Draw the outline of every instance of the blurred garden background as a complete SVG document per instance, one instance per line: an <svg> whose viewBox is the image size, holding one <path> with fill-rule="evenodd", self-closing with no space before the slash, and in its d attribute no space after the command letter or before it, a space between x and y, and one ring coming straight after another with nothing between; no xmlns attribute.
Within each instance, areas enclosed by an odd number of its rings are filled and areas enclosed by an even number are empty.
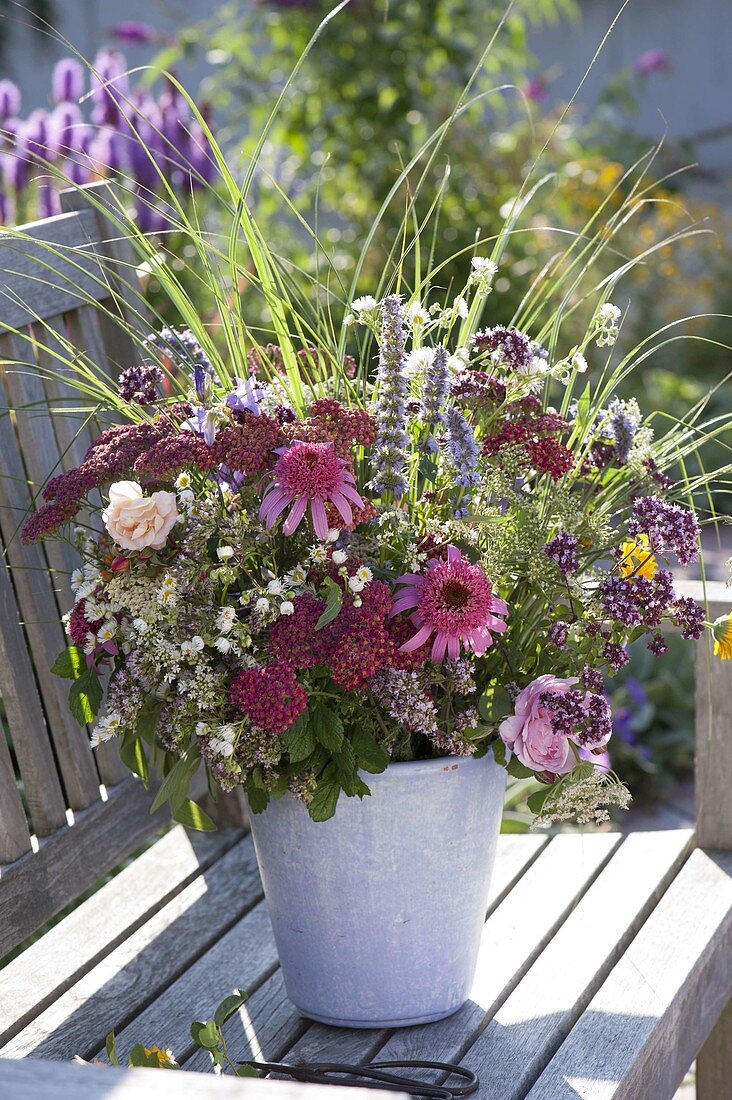
<svg viewBox="0 0 732 1100"><path fill-rule="evenodd" d="M448 287L454 276L452 256L497 233L529 168L543 149L542 184L528 200L503 258L491 302L491 323L509 323L521 309L521 289L553 269L562 239L621 209L630 194L636 196L635 212L608 247L607 272L646 252L654 262L638 264L613 297L626 313L620 340L629 348L678 317L690 318L635 377L629 396L642 396L643 405L676 417L713 391L708 413L728 411L732 300L732 27L725 0L631 0L621 13L621 0L516 0L507 15L504 0L353 0L326 28L273 123L256 183L255 211L272 247L286 254L307 278L324 262L303 224L313 222L327 247L334 278L349 283L365 236L399 172L453 110L465 86L480 100L459 115L430 167L434 177L416 206L416 220L440 211L431 246ZM3 134L0 219L8 226L59 212L58 185L43 168L50 161L76 183L123 174L134 181L138 221L159 240L159 262L173 265L188 280L186 252L149 196L162 190L156 173L102 84L109 79L130 98L139 135L160 155L169 183L205 213L205 183L216 185L217 170L203 132L175 87L159 75L164 68L178 75L242 173L278 92L323 16L334 6L329 0L118 0L0 0L0 116ZM641 647L610 689L615 717L614 761L639 800L669 797L669 786L690 776L693 760L693 672L690 647L678 645L659 661ZM403 190L387 206L369 262L376 265L396 246L404 212ZM705 534L709 575L723 577L732 528L710 523ZM244 283L234 291L251 300L252 329L267 329L261 298ZM151 305L160 310L153 264L142 275ZM704 464L721 466L724 440L703 451ZM729 515L732 500L720 484L713 508ZM202 296L199 310L216 329L216 304ZM495 41L479 72L474 69L495 33Z"/></svg>

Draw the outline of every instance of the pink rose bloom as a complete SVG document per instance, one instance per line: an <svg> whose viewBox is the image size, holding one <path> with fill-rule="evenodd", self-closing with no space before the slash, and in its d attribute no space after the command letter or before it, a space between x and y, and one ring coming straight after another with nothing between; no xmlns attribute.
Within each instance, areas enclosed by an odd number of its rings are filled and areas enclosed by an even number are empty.
<svg viewBox="0 0 732 1100"><path fill-rule="evenodd" d="M171 529L179 517L175 494L165 491L156 491L148 497L144 496L140 485L131 481L121 481L110 486L109 505L102 514L102 519L109 534L116 544L125 550L138 551L148 548L158 550L163 548Z"/></svg>
<svg viewBox="0 0 732 1100"><path fill-rule="evenodd" d="M507 718L500 724L499 733L503 741L515 754L519 761L527 767L538 772L548 771L556 775L566 774L575 766L577 758L569 739L553 731L550 711L542 704L541 695L549 691L558 694L566 694L578 681L577 677L559 678L546 673L534 680L518 694L515 703L515 714Z"/></svg>

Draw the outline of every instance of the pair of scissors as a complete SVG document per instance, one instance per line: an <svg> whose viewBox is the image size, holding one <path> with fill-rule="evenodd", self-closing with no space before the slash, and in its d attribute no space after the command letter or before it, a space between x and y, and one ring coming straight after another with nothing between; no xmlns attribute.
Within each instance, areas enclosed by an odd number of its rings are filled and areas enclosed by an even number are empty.
<svg viewBox="0 0 732 1100"><path fill-rule="evenodd" d="M319 1063L287 1064L250 1061L238 1063L250 1066L264 1075L278 1073L304 1083L335 1084L342 1086L377 1089L404 1093L418 1097L427 1097L433 1100L453 1100L473 1094L479 1086L479 1078L471 1070L455 1064L432 1061L410 1060L395 1061L381 1061L363 1065L323 1062ZM387 1072L396 1069L400 1070L427 1069L446 1076L443 1084L424 1081L398 1073ZM451 1086L446 1083L452 1075L460 1078L466 1083Z"/></svg>

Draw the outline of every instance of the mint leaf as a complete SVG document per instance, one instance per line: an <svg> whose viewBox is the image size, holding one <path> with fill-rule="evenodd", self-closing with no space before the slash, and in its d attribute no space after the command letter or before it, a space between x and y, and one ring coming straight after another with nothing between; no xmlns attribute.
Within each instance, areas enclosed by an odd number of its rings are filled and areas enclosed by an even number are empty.
<svg viewBox="0 0 732 1100"><path fill-rule="evenodd" d="M315 736L307 713L302 715L284 732L283 736L289 755L291 763L298 763L306 759L314 750L316 746Z"/></svg>
<svg viewBox="0 0 732 1100"><path fill-rule="evenodd" d="M387 767L390 759L387 752L368 731L358 727L351 736L351 741L359 766L364 770L372 774L382 773Z"/></svg>
<svg viewBox="0 0 732 1100"><path fill-rule="evenodd" d="M81 647L71 645L61 652L52 666L51 672L60 677L76 680L82 676L87 669L86 655Z"/></svg>
<svg viewBox="0 0 732 1100"><path fill-rule="evenodd" d="M216 831L216 825L205 811L196 803L186 798L175 810L172 815L174 820L192 829L199 831Z"/></svg>
<svg viewBox="0 0 732 1100"><path fill-rule="evenodd" d="M69 704L72 715L80 725L84 725L92 721L99 711L103 696L103 690L98 675L94 669L86 669L83 674L72 683L69 693Z"/></svg>
<svg viewBox="0 0 732 1100"><path fill-rule="evenodd" d="M332 754L337 753L340 749L344 739L342 719L335 712L321 704L317 704L311 713L310 719L314 735L317 741Z"/></svg>

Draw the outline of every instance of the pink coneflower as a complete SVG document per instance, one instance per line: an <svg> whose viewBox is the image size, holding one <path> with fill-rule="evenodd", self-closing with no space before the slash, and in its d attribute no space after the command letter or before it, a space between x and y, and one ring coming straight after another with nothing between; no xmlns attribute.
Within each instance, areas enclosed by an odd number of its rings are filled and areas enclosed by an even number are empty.
<svg viewBox="0 0 732 1100"><path fill-rule="evenodd" d="M404 574L395 583L405 585L396 596L391 611L392 616L407 610L415 609L410 619L418 631L400 649L408 653L425 644L435 634L430 655L433 661L440 662L446 655L452 660L459 658L461 645L468 647L477 655L483 654L493 641L490 631L502 633L507 626L498 616L507 614L507 604L493 594L492 586L479 566L471 564L456 547L449 545L446 560L429 560L425 574Z"/></svg>
<svg viewBox="0 0 732 1100"><path fill-rule="evenodd" d="M273 478L264 495L259 515L270 529L288 506L293 505L283 527L284 535L292 535L302 521L309 504L315 533L322 540L327 538L329 527L325 506L326 502L331 502L347 526L353 521L352 503L362 509L365 503L355 489L355 478L346 461L337 455L331 442L319 443L295 441L290 446L276 449L280 456L273 471Z"/></svg>

